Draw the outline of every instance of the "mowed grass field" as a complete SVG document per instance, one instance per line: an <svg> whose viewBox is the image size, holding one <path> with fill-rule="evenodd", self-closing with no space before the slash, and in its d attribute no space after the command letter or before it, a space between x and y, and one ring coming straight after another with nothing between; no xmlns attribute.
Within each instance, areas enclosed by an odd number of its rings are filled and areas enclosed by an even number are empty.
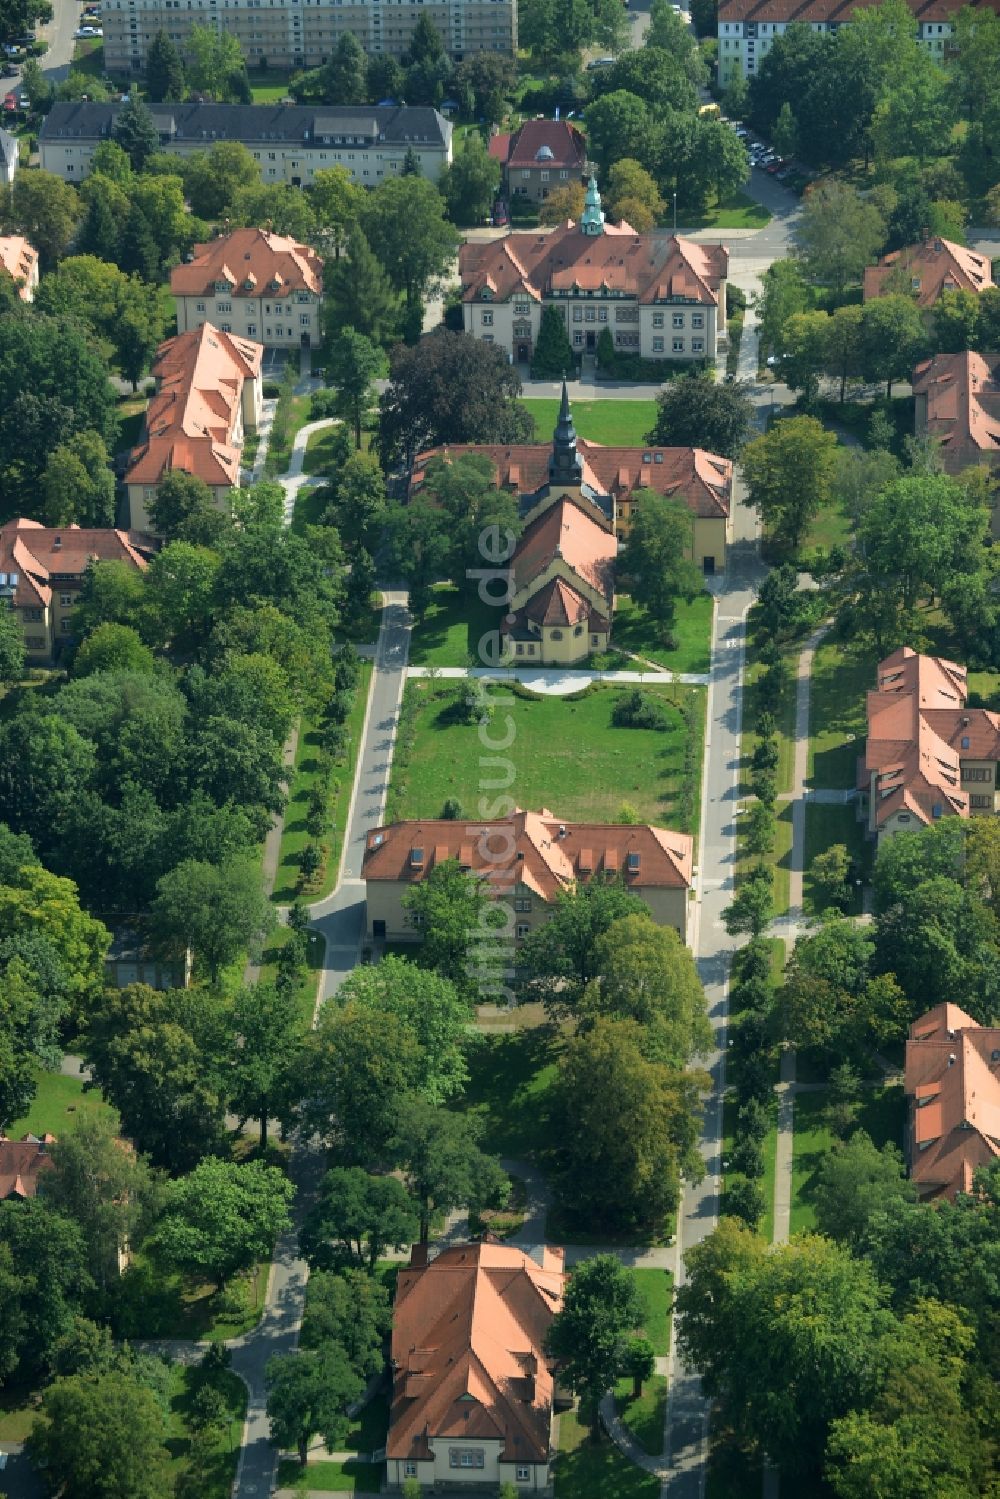
<svg viewBox="0 0 1000 1499"><path fill-rule="evenodd" d="M656 401L606 398L599 397L592 400L576 400L572 407L573 421L579 437L607 446L644 446L646 435L655 425L657 410ZM534 419L536 441L550 443L557 422L559 403L558 399L532 398L522 402Z"/></svg>
<svg viewBox="0 0 1000 1499"><path fill-rule="evenodd" d="M612 723L613 708L628 689L603 687L576 701L553 697L529 700L498 691L510 700L497 708L496 740L502 726L512 739L503 756L515 766L508 792L522 808L546 808L569 821L614 822L627 802L642 820L670 827L678 827L686 733L679 703L692 702L699 741L690 830L697 829L701 752L704 733L705 689L675 685L642 690L665 709L666 730L619 728ZM470 816L497 776L497 751L483 748L477 725L455 721L455 705L464 688L417 679L406 687L417 699L412 747L405 767L396 756L393 769L393 817L431 818L440 816L445 800L457 799Z"/></svg>

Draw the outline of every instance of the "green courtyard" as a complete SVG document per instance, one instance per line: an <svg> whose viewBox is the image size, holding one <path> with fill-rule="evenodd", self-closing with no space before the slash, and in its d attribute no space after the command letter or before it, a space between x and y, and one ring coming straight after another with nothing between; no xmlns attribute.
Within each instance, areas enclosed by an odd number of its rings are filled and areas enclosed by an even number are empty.
<svg viewBox="0 0 1000 1499"><path fill-rule="evenodd" d="M573 422L579 437L606 446L644 446L656 420L657 404L652 400L615 399L600 397L593 400L576 399L573 404ZM557 422L560 401L554 398L530 398L522 403L535 420L535 441L545 443L550 442Z"/></svg>
<svg viewBox="0 0 1000 1499"><path fill-rule="evenodd" d="M687 831L697 830L705 711L705 689L676 685L642 688L644 697L663 709L664 729L623 728L612 723L613 710L629 689L593 685L569 697L537 697L520 689L515 697L503 683L498 688L494 740L511 740L499 758L511 761L514 773L506 789L524 809L546 808L569 821L615 822L626 808L640 820ZM439 817L446 801L457 801L469 816L496 786L498 751L484 747L477 724L462 721L461 704L467 685L419 679L407 683L386 813L389 820Z"/></svg>

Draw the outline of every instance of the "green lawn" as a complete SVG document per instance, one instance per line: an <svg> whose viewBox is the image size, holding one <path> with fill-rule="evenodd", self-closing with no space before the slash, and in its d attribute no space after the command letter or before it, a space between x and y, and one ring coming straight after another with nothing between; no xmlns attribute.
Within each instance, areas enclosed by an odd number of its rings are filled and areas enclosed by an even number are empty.
<svg viewBox="0 0 1000 1499"><path fill-rule="evenodd" d="M807 773L811 785L826 788L849 788L855 785L857 755L861 752L866 731L865 693L875 685L875 664L871 657L847 651L842 644L827 638L817 649L813 665L810 701L810 733Z"/></svg>
<svg viewBox="0 0 1000 1499"><path fill-rule="evenodd" d="M109 1114L111 1110L97 1089L85 1091L80 1079L40 1070L37 1073L37 1089L34 1101L27 1115L11 1124L7 1131L8 1137L16 1139L29 1132L39 1136L48 1133L58 1136L72 1131L75 1120L83 1115L94 1114Z"/></svg>
<svg viewBox="0 0 1000 1499"><path fill-rule="evenodd" d="M697 830L705 689L675 685L642 690L663 705L669 723L666 730L617 728L611 722L613 708L626 689L601 686L577 701L551 697L530 700L498 691L510 700L498 709L498 720L514 729L512 741L505 753L515 768L509 790L520 806L533 809L545 807L570 821L614 821L624 803L632 804L642 821ZM482 788L482 746L477 725L451 721L463 686L418 680L409 683L405 692L414 706L412 749L395 755L390 793L391 818L438 817L445 801L456 797L465 808L476 807ZM684 817L684 771L685 730L678 704L685 699L694 705L693 726L698 739L696 762L687 790L688 815Z"/></svg>
<svg viewBox="0 0 1000 1499"><path fill-rule="evenodd" d="M309 1463L304 1470L297 1461L287 1460L280 1464L278 1474L278 1488L290 1488L299 1491L376 1494L380 1493L385 1465L373 1465L349 1460L345 1462L321 1461Z"/></svg>
<svg viewBox="0 0 1000 1499"><path fill-rule="evenodd" d="M657 413L656 401L646 400L615 399L599 397L592 400L577 399L573 406L573 419L578 435L587 440L607 446L644 446L646 435L655 425ZM559 401L553 398L531 398L522 402L535 420L535 441L550 443L557 421Z"/></svg>
<svg viewBox="0 0 1000 1499"><path fill-rule="evenodd" d="M115 451L124 452L136 446L141 434L147 402L145 396L138 394L133 396L120 397L117 406L117 414L119 422L119 432Z"/></svg>
<svg viewBox="0 0 1000 1499"><path fill-rule="evenodd" d="M820 511L813 519L806 534L802 549L806 554L820 548L828 551L835 547L845 547L852 537L852 526L849 518L836 504L831 504Z"/></svg>
<svg viewBox="0 0 1000 1499"><path fill-rule="evenodd" d="M425 667L460 667L494 664L492 655L485 658L478 646L484 634L498 631L503 617L503 610L482 603L477 594L467 597L451 584L439 584L432 589L432 600L422 619L412 628L409 659L411 665Z"/></svg>
<svg viewBox="0 0 1000 1499"><path fill-rule="evenodd" d="M737 191L709 208L705 213L698 214L685 210L679 214L678 231L681 235L687 231L714 227L723 228L763 228L771 221L771 212L744 193Z"/></svg>
<svg viewBox="0 0 1000 1499"><path fill-rule="evenodd" d="M288 905L296 898L300 855L310 839L304 824L308 801L316 779L317 754L321 747L318 725L304 720L297 745L295 768L283 824L279 861L272 898L277 904ZM309 891L309 899L319 899L329 893L336 881L342 843L355 772L357 752L360 742L372 672L371 662L362 662L354 704L348 719L349 742L344 757L336 766L327 813L330 821L324 841L330 846L325 871L316 891Z"/></svg>
<svg viewBox="0 0 1000 1499"><path fill-rule="evenodd" d="M632 1275L644 1305L643 1330L658 1356L666 1356L669 1350L670 1325L672 1310L672 1276L670 1272L659 1269L632 1269Z"/></svg>
<svg viewBox="0 0 1000 1499"><path fill-rule="evenodd" d="M812 863L817 855L836 844L844 844L860 873L859 878L867 879L871 869L873 845L864 837L864 825L857 820L853 806L833 806L807 803L805 811L805 863L803 889L803 901L806 914L816 916L821 914L810 874ZM852 884L849 914L860 915L862 908L862 889Z"/></svg>
<svg viewBox="0 0 1000 1499"><path fill-rule="evenodd" d="M337 424L312 433L308 439L303 464L303 471L308 474L328 476L333 457L335 435L337 431ZM362 447L367 446L367 437L364 433Z"/></svg>
<svg viewBox="0 0 1000 1499"><path fill-rule="evenodd" d="M0 1442L23 1442L30 1433L37 1414L36 1393L19 1388L8 1387L0 1391Z"/></svg>
<svg viewBox="0 0 1000 1499"><path fill-rule="evenodd" d="M198 1489L199 1499L229 1499L238 1462L247 1397L244 1383L234 1374L224 1370L210 1381L225 1397L229 1419L227 1425L218 1438L210 1468ZM200 1390L209 1382L197 1367L182 1367L178 1365L171 1370L170 1402L167 1443L171 1456L170 1470L176 1482L188 1467L187 1458L190 1448L191 1429L189 1423L194 1403Z"/></svg>
<svg viewBox="0 0 1000 1499"><path fill-rule="evenodd" d="M640 655L676 673L707 673L710 669L713 599L708 593L700 593L689 604L682 600L678 603L673 630L676 646L670 651L657 642L645 612L626 594L616 595L612 637L613 645L619 649Z"/></svg>
<svg viewBox="0 0 1000 1499"><path fill-rule="evenodd" d="M662 1375L653 1375L645 1381L642 1394L637 1400L633 1398L633 1381L627 1377L617 1382L615 1394L615 1406L617 1412L641 1446L648 1454L656 1456L662 1454L668 1389L668 1379Z"/></svg>
<svg viewBox="0 0 1000 1499"><path fill-rule="evenodd" d="M492 1153L529 1161L543 1160L549 1141L547 1126L549 1090L556 1077L555 1051L549 1027L472 1037L467 1054L470 1077L463 1099L456 1107L477 1115L484 1127L483 1148Z"/></svg>
<svg viewBox="0 0 1000 1499"><path fill-rule="evenodd" d="M812 1199L817 1173L823 1158L832 1146L833 1137L824 1120L826 1092L797 1094L794 1101L794 1128L790 1230L792 1234L815 1229L816 1222Z"/></svg>
<svg viewBox="0 0 1000 1499"><path fill-rule="evenodd" d="M116 1296L115 1317L120 1336L130 1339L206 1339L215 1343L242 1335L256 1325L263 1311L270 1261L262 1262L253 1271L234 1276L221 1298L214 1286L177 1273L165 1274L155 1268L140 1250L121 1281Z"/></svg>
<svg viewBox="0 0 1000 1499"><path fill-rule="evenodd" d="M974 693L982 700L982 704L995 711L1000 705L1000 672L992 670L975 671L969 670L968 675L968 687L971 700Z"/></svg>
<svg viewBox="0 0 1000 1499"><path fill-rule="evenodd" d="M559 1452L554 1465L556 1499L658 1499L660 1488L659 1480L630 1463L606 1436L596 1445L590 1441L588 1428L580 1423L575 1412L567 1411L560 1416Z"/></svg>

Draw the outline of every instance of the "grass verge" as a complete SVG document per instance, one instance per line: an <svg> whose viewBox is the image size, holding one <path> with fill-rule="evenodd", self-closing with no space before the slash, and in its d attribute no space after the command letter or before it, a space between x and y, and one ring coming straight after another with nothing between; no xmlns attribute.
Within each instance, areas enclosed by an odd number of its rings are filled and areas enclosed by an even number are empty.
<svg viewBox="0 0 1000 1499"><path fill-rule="evenodd" d="M625 594L616 596L612 638L615 647L638 655L676 673L707 673L710 669L713 599L708 593L700 593L689 603L682 600L678 603L672 632L676 643L674 649L666 649L658 641L648 616Z"/></svg>
<svg viewBox="0 0 1000 1499"><path fill-rule="evenodd" d="M290 1488L294 1491L305 1493L311 1491L322 1492L379 1494L384 1474L384 1464L374 1465L350 1460L343 1462L326 1461L310 1462L304 1470L295 1460L285 1460L278 1466L278 1488Z"/></svg>
<svg viewBox="0 0 1000 1499"><path fill-rule="evenodd" d="M615 1392L615 1405L616 1411L646 1453L657 1457L663 1452L668 1385L666 1376L654 1374L645 1381L641 1396L633 1398L633 1384L630 1378L618 1381Z"/></svg>
<svg viewBox="0 0 1000 1499"><path fill-rule="evenodd" d="M765 1208L758 1231L768 1244L774 1239L774 1208L777 1130L777 1112L772 1098L771 1105L771 1123L763 1143L762 1150L765 1170L760 1182ZM738 1106L736 1096L730 1092L724 1100L722 1156L724 1161L730 1159L735 1141ZM724 1177L722 1204L725 1213L726 1182Z"/></svg>
<svg viewBox="0 0 1000 1499"><path fill-rule="evenodd" d="M669 1349L670 1325L672 1310L672 1275L667 1271L659 1269L632 1269L632 1275L644 1305L643 1330L658 1356L666 1356Z"/></svg>
<svg viewBox="0 0 1000 1499"><path fill-rule="evenodd" d="M856 881L867 881L871 872L873 845L865 838L863 824L858 822L853 806L835 806L807 803L805 810L805 838L803 904L807 915L819 916L824 906L812 881L812 864L817 855L838 844L843 844L848 850L855 872L850 889L851 900L846 914L861 915L863 889Z"/></svg>
<svg viewBox="0 0 1000 1499"><path fill-rule="evenodd" d="M191 1419L198 1393L210 1382L225 1398L227 1419L217 1436L209 1462L200 1472L199 1499L229 1499L238 1462L247 1397L243 1382L234 1374L224 1370L208 1378L196 1367L173 1366L171 1377L167 1445L171 1455L170 1469L177 1480L185 1470L191 1447Z"/></svg>
<svg viewBox="0 0 1000 1499"><path fill-rule="evenodd" d="M819 644L813 662L810 701L810 737L808 751L807 776L811 785L823 788L848 788L854 786L856 762L866 732L865 693L875 682L875 663L871 657L847 651L842 644L828 637Z"/></svg>
<svg viewBox="0 0 1000 1499"><path fill-rule="evenodd" d="M660 1480L630 1463L606 1436L598 1445L591 1442L587 1426L581 1424L576 1411L567 1411L559 1417L559 1450L554 1466L556 1499L659 1499Z"/></svg>

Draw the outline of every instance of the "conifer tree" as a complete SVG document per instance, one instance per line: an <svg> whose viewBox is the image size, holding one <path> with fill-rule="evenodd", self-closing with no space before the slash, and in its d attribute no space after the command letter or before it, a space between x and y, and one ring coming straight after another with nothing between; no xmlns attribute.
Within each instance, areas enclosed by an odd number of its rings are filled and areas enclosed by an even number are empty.
<svg viewBox="0 0 1000 1499"><path fill-rule="evenodd" d="M534 378L556 378L574 373L574 357L562 315L555 307L547 306L543 311L537 340L531 364L531 373Z"/></svg>
<svg viewBox="0 0 1000 1499"><path fill-rule="evenodd" d="M155 102L175 101L183 98L185 82L183 64L178 50L166 32L160 28L150 45L147 57L147 84L151 100Z"/></svg>
<svg viewBox="0 0 1000 1499"><path fill-rule="evenodd" d="M324 305L326 339L331 340L345 327L350 326L384 348L393 342L398 332L400 315L399 299L363 233L357 229L351 233L349 255L327 264Z"/></svg>

